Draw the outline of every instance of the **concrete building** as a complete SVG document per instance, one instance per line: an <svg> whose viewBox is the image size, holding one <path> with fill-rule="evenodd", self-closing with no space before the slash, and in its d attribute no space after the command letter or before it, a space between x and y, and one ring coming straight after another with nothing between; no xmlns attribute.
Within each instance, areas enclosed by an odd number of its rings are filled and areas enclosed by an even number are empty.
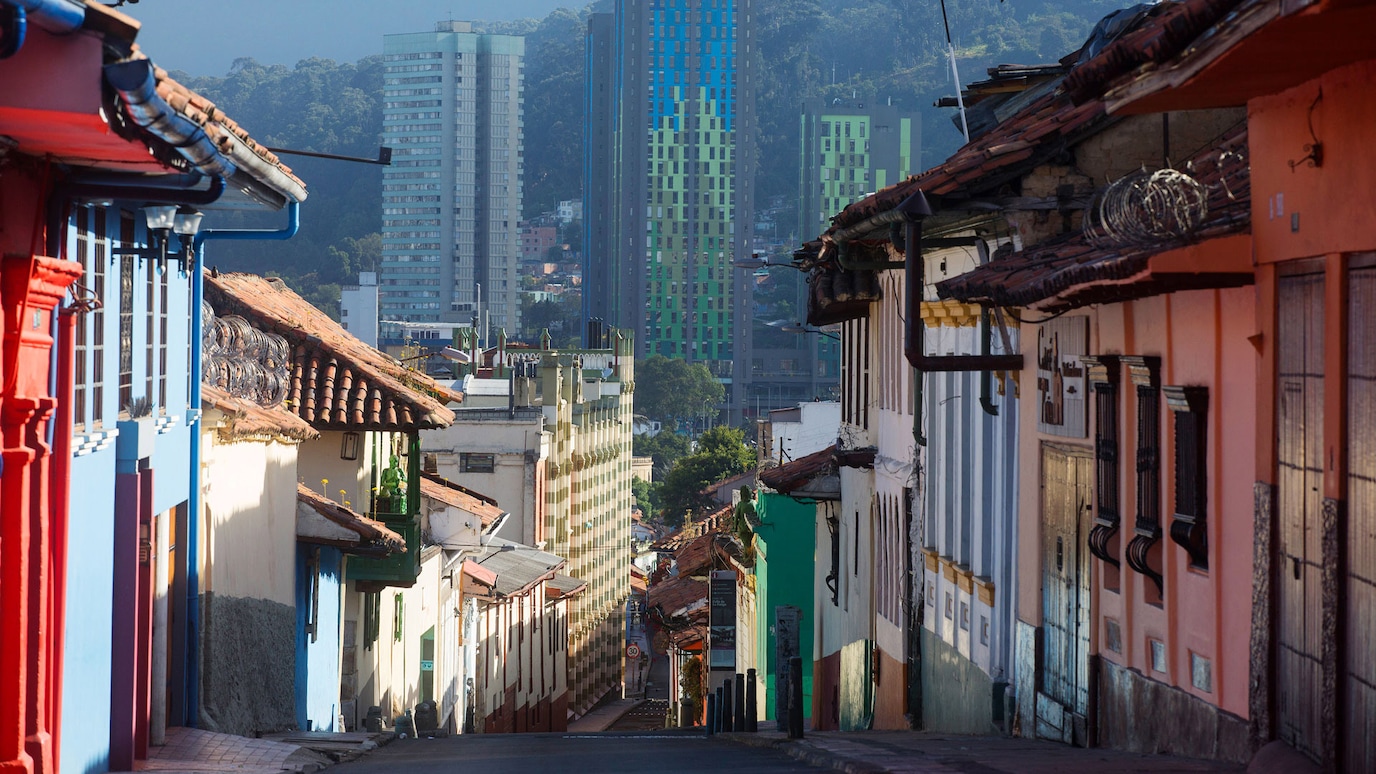
<svg viewBox="0 0 1376 774"><path fill-rule="evenodd" d="M511 514L494 535L536 547L568 559L566 573L587 583L587 590L569 601L569 711L580 715L619 684L622 676L623 611L630 584L625 565L631 556L631 463L632 394L626 387L634 382L632 341L612 331L609 348L571 351L511 349L493 358L490 368L482 355L480 375L468 375L460 381L464 396L454 425L423 434L422 446L428 468L446 479L492 496Z"/></svg>
<svg viewBox="0 0 1376 774"><path fill-rule="evenodd" d="M704 363L727 387L728 403L739 420L751 360L750 287L731 262L750 257L754 215L755 49L750 20L751 0L666 0L650 3L617 0L613 14L593 14L589 22L584 173L584 315L637 333L637 355L659 354Z"/></svg>
<svg viewBox="0 0 1376 774"><path fill-rule="evenodd" d="M341 290L340 313L342 327L363 342L377 349L379 340L379 290L377 272L359 272L359 284L343 286Z"/></svg>
<svg viewBox="0 0 1376 774"><path fill-rule="evenodd" d="M469 22L438 22L433 32L387 35L384 39L384 143L394 148L392 165L384 173L380 310L387 320L470 322L476 313L492 328L519 331L518 230L522 207L523 37L474 33Z"/></svg>

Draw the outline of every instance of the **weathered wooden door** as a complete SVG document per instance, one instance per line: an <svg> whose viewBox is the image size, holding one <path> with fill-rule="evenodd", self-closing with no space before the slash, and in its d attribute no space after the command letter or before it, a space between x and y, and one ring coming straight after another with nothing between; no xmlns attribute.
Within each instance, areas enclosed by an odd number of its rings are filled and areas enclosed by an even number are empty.
<svg viewBox="0 0 1376 774"><path fill-rule="evenodd" d="M1040 690L1037 699L1037 736L1084 744L1089 694L1089 668L1090 596L1089 592L1090 554L1086 543L1090 526L1094 471L1090 449L1043 445L1042 464L1043 542L1043 655L1039 678Z"/></svg>
<svg viewBox="0 0 1376 774"><path fill-rule="evenodd" d="M1376 726L1376 650L1371 641L1376 628L1376 328L1369 317L1376 306L1376 267L1369 264L1351 270L1349 279L1348 420L1348 465L1346 550L1343 586L1344 652L1340 691L1343 702L1336 713L1343 725L1340 752L1346 772L1376 772L1376 747L1370 733Z"/></svg>
<svg viewBox="0 0 1376 774"><path fill-rule="evenodd" d="M1277 731L1282 740L1317 760L1321 755L1322 656L1321 535L1322 531L1324 372L1324 282L1322 273L1281 277L1278 289L1277 479L1276 656Z"/></svg>

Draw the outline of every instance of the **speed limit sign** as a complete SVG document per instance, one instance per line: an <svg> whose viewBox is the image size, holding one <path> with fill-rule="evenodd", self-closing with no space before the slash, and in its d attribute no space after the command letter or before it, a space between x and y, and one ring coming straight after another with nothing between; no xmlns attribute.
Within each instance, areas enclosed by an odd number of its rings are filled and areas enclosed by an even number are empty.
<svg viewBox="0 0 1376 774"><path fill-rule="evenodd" d="M640 657L640 650L637 644L633 643L627 645L626 651L627 657L632 659L636 659Z"/></svg>

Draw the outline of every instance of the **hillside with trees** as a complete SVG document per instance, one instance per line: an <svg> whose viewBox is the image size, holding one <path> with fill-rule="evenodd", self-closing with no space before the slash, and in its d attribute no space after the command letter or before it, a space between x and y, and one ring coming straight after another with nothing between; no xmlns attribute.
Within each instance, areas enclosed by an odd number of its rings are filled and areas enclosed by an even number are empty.
<svg viewBox="0 0 1376 774"><path fill-rule="evenodd" d="M958 147L962 139L951 123L955 111L931 107L936 98L953 95L940 2L936 0L756 0L760 167L756 170L760 200L791 207L797 193L798 111L804 98L881 99L923 113L922 168L940 162ZM173 75L217 103L267 146L375 158L381 138L382 59L375 55L351 64L310 58L291 67L240 58L223 78ZM278 274L323 309L336 314L339 286L356 281L358 271L373 269L380 258L381 167L284 155L310 188L299 235L288 244L289 260L250 242L219 244L211 260L222 269ZM550 211L558 201L580 196L584 76L583 43L590 6L579 10L559 9L539 20L476 24L480 30L526 35L525 94L525 215ZM983 79L986 68L1003 63L1052 62L1079 48L1098 18L1127 4L1116 0L949 0L947 7L963 83ZM216 213L214 227L277 224Z"/></svg>

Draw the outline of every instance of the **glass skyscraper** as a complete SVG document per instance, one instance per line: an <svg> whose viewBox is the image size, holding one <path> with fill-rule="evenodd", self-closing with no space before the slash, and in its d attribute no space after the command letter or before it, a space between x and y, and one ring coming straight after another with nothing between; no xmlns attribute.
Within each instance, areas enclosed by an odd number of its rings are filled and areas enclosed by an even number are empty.
<svg viewBox="0 0 1376 774"><path fill-rule="evenodd" d="M616 0L613 13L592 15L587 40L587 100L584 190L584 315L635 331L640 356L659 354L704 363L727 387L733 417L738 417L750 364L749 274L733 269L732 261L750 258L754 215L755 51L751 28L751 0Z"/></svg>

